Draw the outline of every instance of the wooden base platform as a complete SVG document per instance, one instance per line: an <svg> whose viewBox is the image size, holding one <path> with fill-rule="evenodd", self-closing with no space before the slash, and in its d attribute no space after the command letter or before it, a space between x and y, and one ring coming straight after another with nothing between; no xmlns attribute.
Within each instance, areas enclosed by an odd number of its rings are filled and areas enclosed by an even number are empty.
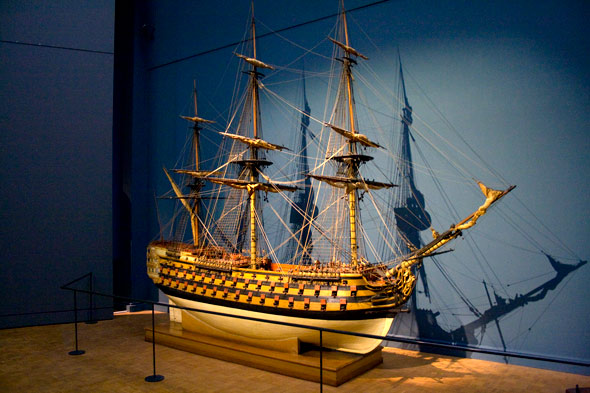
<svg viewBox="0 0 590 393"><path fill-rule="evenodd" d="M319 349L304 350L299 354L257 347L238 342L221 339L184 330L179 323L172 322L155 325L155 339L158 344L210 357L276 373L316 382L320 382L320 354ZM333 386L337 386L375 367L383 362L382 347L379 347L366 355L353 354L330 350L323 350L322 367L321 371L323 383ZM153 335L151 327L145 329L145 340L151 342Z"/></svg>

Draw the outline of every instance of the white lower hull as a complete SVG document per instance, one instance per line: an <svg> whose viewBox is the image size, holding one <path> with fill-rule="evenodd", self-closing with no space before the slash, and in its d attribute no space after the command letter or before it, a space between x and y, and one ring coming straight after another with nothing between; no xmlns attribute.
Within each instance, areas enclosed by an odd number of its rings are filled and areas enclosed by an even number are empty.
<svg viewBox="0 0 590 393"><path fill-rule="evenodd" d="M390 328L394 318L383 318L356 320L328 320L301 318L255 312L241 309L231 308L169 296L172 301L179 306L229 314L282 322L339 330L350 332L382 336L386 335ZM262 341L267 340L280 340L296 338L303 342L319 345L319 332L315 330L227 317L193 311L189 311L185 315L195 319L207 325L213 329L217 329L229 334ZM346 352L359 353L368 353L374 349L380 344L381 340L324 332L322 336L322 343L324 347Z"/></svg>

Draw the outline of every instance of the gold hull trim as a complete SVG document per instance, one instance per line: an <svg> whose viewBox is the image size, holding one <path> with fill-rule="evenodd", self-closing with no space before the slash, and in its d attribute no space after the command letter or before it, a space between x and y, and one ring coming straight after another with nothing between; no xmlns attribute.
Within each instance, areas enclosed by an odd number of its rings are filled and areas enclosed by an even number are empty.
<svg viewBox="0 0 590 393"><path fill-rule="evenodd" d="M189 316L210 327L232 335L244 337L249 340L270 341L296 338L303 342L319 346L319 332L314 330L261 322L252 321L203 313L194 311L188 311L183 314L183 319ZM191 308L275 321L360 333L381 336L385 336L393 323L394 318L383 318L359 320L320 320L262 313L210 304L181 298L173 296L168 296L173 303L183 307ZM323 347L346 352L364 354L373 350L380 344L381 340L324 332L322 336ZM190 322L188 322L182 326L190 326Z"/></svg>

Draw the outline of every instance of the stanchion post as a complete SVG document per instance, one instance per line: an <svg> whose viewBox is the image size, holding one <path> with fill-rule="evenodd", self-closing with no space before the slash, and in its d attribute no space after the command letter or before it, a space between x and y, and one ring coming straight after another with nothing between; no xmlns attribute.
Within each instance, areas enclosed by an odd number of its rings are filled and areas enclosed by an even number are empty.
<svg viewBox="0 0 590 393"><path fill-rule="evenodd" d="M87 321L84 323L89 324L96 324L97 322L94 318L93 308L94 308L93 298L94 288L94 283L93 274L91 271L89 274L90 282L89 313L89 317Z"/></svg>
<svg viewBox="0 0 590 393"><path fill-rule="evenodd" d="M149 376L145 377L145 381L150 382L158 382L164 380L164 376L162 375L157 375L156 372L156 367L155 344L155 306L153 302L151 306L152 308L152 343L153 365L153 374Z"/></svg>
<svg viewBox="0 0 590 393"><path fill-rule="evenodd" d="M74 315L75 337L75 350L69 352L69 355L75 356L77 355L81 355L85 353L85 351L78 348L78 329L77 327L78 323L77 316L78 312L77 307L77 292L78 291L74 290Z"/></svg>
<svg viewBox="0 0 590 393"><path fill-rule="evenodd" d="M324 392L323 391L323 332L320 328L319 332L319 336L320 354L319 364L320 372L320 393Z"/></svg>

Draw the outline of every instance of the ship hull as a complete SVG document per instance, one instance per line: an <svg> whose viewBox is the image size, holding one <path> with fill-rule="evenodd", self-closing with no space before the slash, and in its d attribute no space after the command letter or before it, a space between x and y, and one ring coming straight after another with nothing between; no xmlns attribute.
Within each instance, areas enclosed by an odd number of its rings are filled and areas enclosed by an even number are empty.
<svg viewBox="0 0 590 393"><path fill-rule="evenodd" d="M206 312L214 312L278 322L378 336L386 336L401 303L406 300L395 294L389 294L392 287L385 283L377 285L366 280L364 275L347 267L323 271L312 267L281 265L283 270L277 270L271 266L253 269L234 265L242 262L223 253L216 255L210 249L174 248L171 243L155 242L148 247L148 273L156 285L176 305L186 308L206 311L185 310L183 314L183 326L189 330L195 325L205 326L207 331L216 331L252 341L287 340L297 339L301 342L320 345L319 331L300 327L254 321L211 314ZM368 353L378 346L382 340L343 334L324 332L322 336L322 347L354 353ZM184 321L185 317L196 320L194 324Z"/></svg>
<svg viewBox="0 0 590 393"><path fill-rule="evenodd" d="M336 320L332 319L314 319L265 313L201 302L171 295L167 295L172 302L179 306L188 308L272 321L338 330L350 332L380 336L386 335L389 330L394 319L392 314L381 318ZM193 318L209 327L235 336L258 340L262 343L268 341L297 338L302 342L320 346L320 333L316 330L283 325L222 316L191 310L184 313L183 318ZM353 353L367 353L378 347L382 340L342 334L323 332L322 337L322 347Z"/></svg>

